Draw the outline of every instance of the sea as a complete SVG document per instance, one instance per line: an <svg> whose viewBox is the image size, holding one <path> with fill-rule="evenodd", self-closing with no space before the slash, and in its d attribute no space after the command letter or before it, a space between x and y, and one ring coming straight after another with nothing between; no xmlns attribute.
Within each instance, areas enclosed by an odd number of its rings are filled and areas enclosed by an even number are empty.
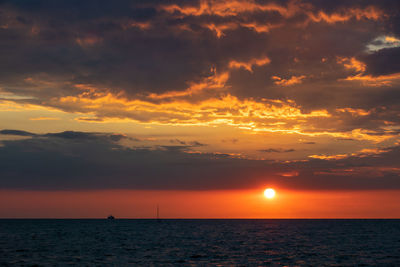
<svg viewBox="0 0 400 267"><path fill-rule="evenodd" d="M368 219L352 220L345 219L297 220L263 219L215 220L163 219L159 220L145 219L134 220L128 219L103 220L103 219L1 219L0 223L0 266L400 266L400 220L372 220Z"/></svg>

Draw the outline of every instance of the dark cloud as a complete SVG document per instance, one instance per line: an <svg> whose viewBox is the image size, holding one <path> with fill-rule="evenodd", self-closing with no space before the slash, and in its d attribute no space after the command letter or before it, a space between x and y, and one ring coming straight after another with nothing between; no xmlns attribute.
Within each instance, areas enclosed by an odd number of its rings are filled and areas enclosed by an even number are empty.
<svg viewBox="0 0 400 267"><path fill-rule="evenodd" d="M200 190L205 189L230 189L258 187L267 184L275 184L285 188L300 189L400 189L399 163L400 150L399 146L387 148L377 154L362 154L343 159L331 160L311 159L305 162L280 162L235 158L227 154L201 153L186 153L190 147L180 146L164 146L156 148L127 148L109 138L100 138L87 140L87 136L98 136L98 133L77 133L74 138L70 138L70 133L66 132L58 134L45 134L22 140L2 141L0 148L0 188L7 189L52 190L81 189L182 189ZM76 143L76 138L86 141ZM285 173L297 173L294 177Z"/></svg>
<svg viewBox="0 0 400 267"><path fill-rule="evenodd" d="M177 139L174 139L170 140L170 143L175 143L189 147L196 147L207 146L207 144L204 144L197 141L184 141Z"/></svg>
<svg viewBox="0 0 400 267"><path fill-rule="evenodd" d="M8 135L25 136L33 136L37 135L29 132L18 130L10 130L4 129L6 130L0 130L0 134L4 135Z"/></svg>
<svg viewBox="0 0 400 267"><path fill-rule="evenodd" d="M34 137L52 137L72 140L77 141L103 140L107 140L116 142L128 137L124 136L126 135L119 134L97 133L93 133L73 131L66 131L58 133L37 134L19 130L10 130L4 129L6 130L0 130L0 134L7 135L27 136Z"/></svg>
<svg viewBox="0 0 400 267"><path fill-rule="evenodd" d="M357 141L355 139L351 138L337 138L338 141Z"/></svg>
<svg viewBox="0 0 400 267"><path fill-rule="evenodd" d="M313 76L311 80L321 78L321 70L326 73L336 73L330 79L335 81L341 75L332 71L335 56L354 56L364 50L366 44L379 34L385 33L377 21L365 19L351 21L351 28L346 21L332 25L328 23L305 23L310 19L299 9L297 15L287 18L275 10L269 11L251 10L228 16L221 16L217 14L189 15L184 16L179 12L167 12L161 7L171 5L198 8L201 1L116 1L87 1L83 2L38 0L34 1L5 1L0 19L5 27L0 29L0 36L3 45L0 59L8 66L2 70L3 87L17 93L31 94L45 98L57 95L74 95L78 92L71 84L93 84L100 90L122 91L132 98L152 92L159 93L172 90L182 91L187 88L189 83L210 76L209 69L215 66L218 71L224 71L231 60L246 61L264 56L271 57L271 64L260 67L251 74L244 70L233 71L228 83L233 93L242 97L298 98L291 90L281 90L273 85L271 76L288 77L295 75ZM386 12L390 11L391 3L380 3L375 1L326 3L299 0L298 5L308 11L345 14L346 9L357 8L362 9L374 4ZM56 79L61 90L28 90L20 87L33 87L29 82L20 82L29 77L48 79ZM260 1L255 3L262 5L274 3L288 9L292 1ZM215 30L209 29L211 24L222 29L222 36L217 39ZM266 25L272 27L264 32L248 26L254 24L261 27ZM302 90L302 94L316 95L312 90ZM321 63L323 57L329 58L331 63ZM329 94L320 96L329 99ZM216 0L215 5L224 3Z"/></svg>
<svg viewBox="0 0 400 267"><path fill-rule="evenodd" d="M388 48L382 49L366 56L363 59L368 66L367 70L369 74L376 76L382 75L386 75L400 72L400 67L398 63L400 60L400 46L395 48Z"/></svg>
<svg viewBox="0 0 400 267"><path fill-rule="evenodd" d="M190 145L193 147L198 147L207 146L207 144L201 143L197 141L193 141L189 142L189 146Z"/></svg>
<svg viewBox="0 0 400 267"><path fill-rule="evenodd" d="M119 134L114 134L94 133L81 132L71 131L63 131L65 132L57 133L49 133L42 136L51 137L62 138L66 139L83 141L90 140L107 139L111 141L115 141L116 142L121 140L122 139L126 138L126 136Z"/></svg>
<svg viewBox="0 0 400 267"><path fill-rule="evenodd" d="M162 151L173 152L181 152L189 150L190 146L184 145L179 145L175 146L159 146L156 148Z"/></svg>
<svg viewBox="0 0 400 267"><path fill-rule="evenodd" d="M173 139L175 140L170 140L170 143L177 143L182 145L186 145L186 142L178 139Z"/></svg>

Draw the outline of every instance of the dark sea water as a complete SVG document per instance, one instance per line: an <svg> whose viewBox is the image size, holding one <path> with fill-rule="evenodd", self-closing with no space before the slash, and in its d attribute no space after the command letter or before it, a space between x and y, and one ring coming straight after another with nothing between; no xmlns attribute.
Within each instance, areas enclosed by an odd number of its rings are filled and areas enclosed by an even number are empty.
<svg viewBox="0 0 400 267"><path fill-rule="evenodd" d="M181 266L334 266L400 266L400 220L163 220L159 221L153 220L0 220L0 266Z"/></svg>

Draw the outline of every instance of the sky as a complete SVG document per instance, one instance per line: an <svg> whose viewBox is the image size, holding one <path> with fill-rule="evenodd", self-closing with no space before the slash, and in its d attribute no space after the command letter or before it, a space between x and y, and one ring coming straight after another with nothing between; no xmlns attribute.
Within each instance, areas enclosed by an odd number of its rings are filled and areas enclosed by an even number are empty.
<svg viewBox="0 0 400 267"><path fill-rule="evenodd" d="M11 1L1 0L0 9L0 218L103 218L110 214L126 218L154 218L157 203L164 218L400 218L400 2L395 0L316 1L312 0L236 0L228 1L210 0L88 1L52 0ZM263 190L268 187L276 189L275 199L264 199Z"/></svg>

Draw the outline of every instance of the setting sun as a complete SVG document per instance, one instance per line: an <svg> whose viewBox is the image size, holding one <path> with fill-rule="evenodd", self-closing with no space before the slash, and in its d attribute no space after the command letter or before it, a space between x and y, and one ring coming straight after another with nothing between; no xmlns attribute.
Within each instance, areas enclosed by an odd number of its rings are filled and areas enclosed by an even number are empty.
<svg viewBox="0 0 400 267"><path fill-rule="evenodd" d="M265 189L264 194L265 197L269 199L270 199L274 198L276 193L274 189L270 188L266 188L268 189Z"/></svg>

